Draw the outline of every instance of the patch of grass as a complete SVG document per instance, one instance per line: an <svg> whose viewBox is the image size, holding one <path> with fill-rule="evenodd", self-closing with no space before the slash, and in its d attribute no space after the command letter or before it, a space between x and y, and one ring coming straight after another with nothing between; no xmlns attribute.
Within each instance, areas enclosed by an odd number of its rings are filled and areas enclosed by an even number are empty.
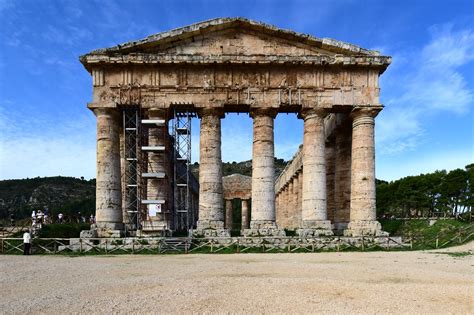
<svg viewBox="0 0 474 315"><path fill-rule="evenodd" d="M462 251L458 252L433 252L433 254L442 254L457 258L468 257L466 256L474 255L474 253L471 251Z"/></svg>
<svg viewBox="0 0 474 315"><path fill-rule="evenodd" d="M395 220L383 219L378 221L382 224L382 230L387 232L391 235L398 235L397 233L404 222L405 221L399 220Z"/></svg>
<svg viewBox="0 0 474 315"><path fill-rule="evenodd" d="M464 257L468 256L473 255L473 253L469 251L465 251L463 252L449 252L445 254L449 254L447 255L454 257Z"/></svg>

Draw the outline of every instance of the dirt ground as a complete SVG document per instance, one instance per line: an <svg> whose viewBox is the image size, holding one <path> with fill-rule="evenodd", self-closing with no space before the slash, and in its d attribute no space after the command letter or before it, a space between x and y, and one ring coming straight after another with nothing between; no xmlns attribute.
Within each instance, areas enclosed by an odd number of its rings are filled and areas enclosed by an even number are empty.
<svg viewBox="0 0 474 315"><path fill-rule="evenodd" d="M474 243L461 247L435 251L413 252L369 252L286 254L230 254L212 255L206 254L154 256L107 256L91 257L39 256L0 256L0 314L50 313L218 313L393 313L441 313L474 314ZM447 255L449 254L470 251L471 255Z"/></svg>

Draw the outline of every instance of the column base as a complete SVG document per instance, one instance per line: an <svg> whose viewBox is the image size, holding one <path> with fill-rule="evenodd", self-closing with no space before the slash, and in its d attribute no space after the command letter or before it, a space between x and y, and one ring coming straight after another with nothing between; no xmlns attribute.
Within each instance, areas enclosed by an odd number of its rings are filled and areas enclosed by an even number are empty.
<svg viewBox="0 0 474 315"><path fill-rule="evenodd" d="M326 236L330 236L334 235L332 230L332 226L330 221L328 220L304 220L303 222L302 220L301 228L297 229L297 234L301 237Z"/></svg>
<svg viewBox="0 0 474 315"><path fill-rule="evenodd" d="M137 231L137 236L142 237L164 237L171 236L172 232L167 221L149 220L145 221L141 221L141 230Z"/></svg>
<svg viewBox="0 0 474 315"><path fill-rule="evenodd" d="M229 237L231 236L230 231L230 229L225 229L224 226L224 222L222 221L207 221L199 220L197 223L197 227L196 229L192 231L192 236L200 238L205 237Z"/></svg>
<svg viewBox="0 0 474 315"><path fill-rule="evenodd" d="M381 224L377 221L350 221L346 230L344 230L344 236L352 237L367 236L388 236L388 233L382 230Z"/></svg>
<svg viewBox="0 0 474 315"><path fill-rule="evenodd" d="M248 229L244 229L243 232L243 236L245 237L249 237L272 236L286 236L285 232L283 229L279 229L274 221L251 221L250 224L250 228Z"/></svg>
<svg viewBox="0 0 474 315"><path fill-rule="evenodd" d="M96 237L101 238L105 238L124 237L124 223L100 222L95 223L97 224L92 224L89 230L85 230L80 232L80 237L89 238L94 238Z"/></svg>

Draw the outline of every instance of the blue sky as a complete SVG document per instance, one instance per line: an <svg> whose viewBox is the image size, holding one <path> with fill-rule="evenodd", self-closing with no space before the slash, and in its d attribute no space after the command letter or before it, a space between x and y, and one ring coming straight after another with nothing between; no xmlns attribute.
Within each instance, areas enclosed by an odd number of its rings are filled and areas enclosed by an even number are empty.
<svg viewBox="0 0 474 315"><path fill-rule="evenodd" d="M435 170L461 168L474 161L474 1L468 1L230 1L110 1L0 0L0 179L61 175L91 178L95 177L95 117L85 106L91 99L91 78L79 62L77 57L94 49L111 46L211 18L241 16L316 36L333 38L380 51L393 57L393 63L381 77L381 101L386 107L376 119L377 178L388 180ZM252 122L248 116L234 114L223 120L223 161L251 160ZM290 159L302 140L302 122L293 115L279 115L275 122L276 157ZM198 159L198 120L193 125L193 158Z"/></svg>

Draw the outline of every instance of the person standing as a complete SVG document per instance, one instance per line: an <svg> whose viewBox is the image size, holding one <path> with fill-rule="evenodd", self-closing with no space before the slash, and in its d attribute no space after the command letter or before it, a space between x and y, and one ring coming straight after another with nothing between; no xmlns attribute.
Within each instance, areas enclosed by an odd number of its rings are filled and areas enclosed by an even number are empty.
<svg viewBox="0 0 474 315"><path fill-rule="evenodd" d="M58 223L61 224L62 224L63 216L62 212L61 214L60 212L58 215Z"/></svg>
<svg viewBox="0 0 474 315"><path fill-rule="evenodd" d="M23 240L24 250L23 255L30 255L31 245L31 234L27 230L23 235Z"/></svg>

